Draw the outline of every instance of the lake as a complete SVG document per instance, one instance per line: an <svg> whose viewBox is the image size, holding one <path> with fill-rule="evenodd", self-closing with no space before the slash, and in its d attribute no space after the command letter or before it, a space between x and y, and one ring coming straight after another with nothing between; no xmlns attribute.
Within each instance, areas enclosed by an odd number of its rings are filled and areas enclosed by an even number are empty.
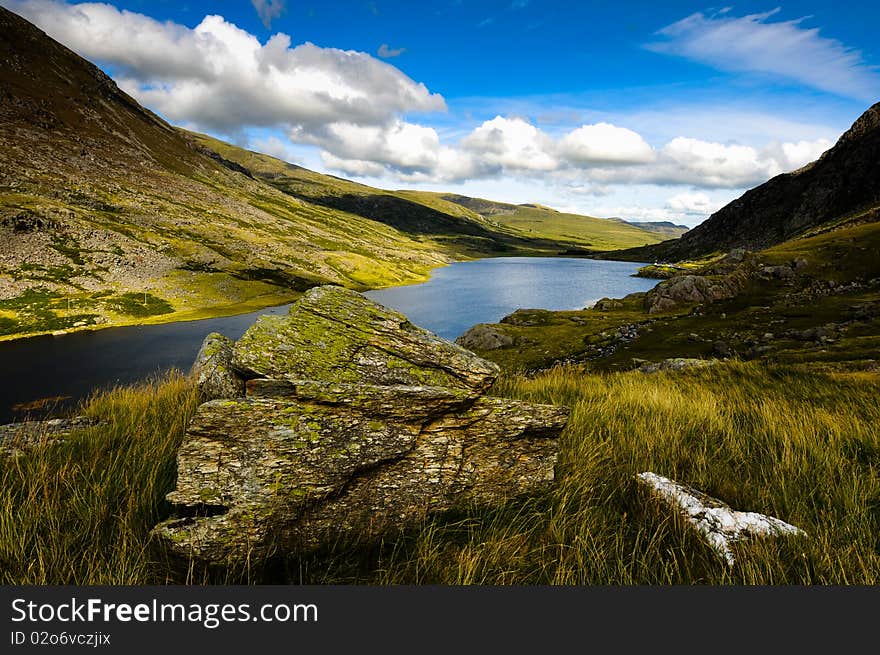
<svg viewBox="0 0 880 655"><path fill-rule="evenodd" d="M259 315L286 313L288 305L240 315L186 322L113 328L0 342L0 424L53 411L62 411L98 388L134 382L173 368L188 370L206 334L216 331L237 340ZM414 323L452 340L475 323L494 322L518 308L579 309L603 297L621 297L631 292L648 290L656 284L655 280L631 277L641 264L569 258L524 258L516 257L459 262L433 271L431 279L426 283L367 292L366 296L404 313ZM42 408L32 406L37 399L45 401Z"/></svg>

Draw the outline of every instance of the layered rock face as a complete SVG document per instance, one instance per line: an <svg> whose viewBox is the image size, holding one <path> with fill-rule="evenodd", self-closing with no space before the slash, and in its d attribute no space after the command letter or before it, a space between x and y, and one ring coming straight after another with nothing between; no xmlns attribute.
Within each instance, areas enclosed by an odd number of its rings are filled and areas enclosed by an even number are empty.
<svg viewBox="0 0 880 655"><path fill-rule="evenodd" d="M175 555L216 563L241 563L277 553L306 553L344 538L370 539L415 523L428 514L471 503L496 504L514 496L541 490L553 482L558 437L567 419L567 409L484 396L499 371L495 365L410 323L405 317L340 287L319 287L307 293L284 317L261 317L234 346L211 334L196 366L206 399L189 426L178 456L178 486L168 497L180 515L156 527L155 533ZM230 370L243 386L228 380Z"/></svg>

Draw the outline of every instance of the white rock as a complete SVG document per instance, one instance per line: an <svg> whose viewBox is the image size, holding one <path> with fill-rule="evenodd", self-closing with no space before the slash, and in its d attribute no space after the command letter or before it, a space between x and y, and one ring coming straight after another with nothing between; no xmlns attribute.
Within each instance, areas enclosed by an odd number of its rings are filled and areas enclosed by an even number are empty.
<svg viewBox="0 0 880 655"><path fill-rule="evenodd" d="M752 537L773 537L797 535L806 535L802 530L777 518L753 512L736 511L721 501L692 488L651 472L643 472L636 476L639 481L649 487L654 495L669 505L679 510L706 540L710 546L724 558L731 567L735 562L731 546L733 542Z"/></svg>

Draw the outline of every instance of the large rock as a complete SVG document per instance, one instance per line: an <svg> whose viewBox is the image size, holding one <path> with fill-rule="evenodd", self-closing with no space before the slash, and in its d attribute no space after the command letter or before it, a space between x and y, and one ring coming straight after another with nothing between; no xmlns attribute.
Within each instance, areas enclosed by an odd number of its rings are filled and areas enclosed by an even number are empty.
<svg viewBox="0 0 880 655"><path fill-rule="evenodd" d="M540 490L553 481L558 434L566 422L567 410L487 397L472 402L464 393L435 387L376 387L340 384L293 381L250 382L246 399L212 401L200 407L179 453L178 488L167 497L185 514L207 515L168 521L156 530L178 554L208 561L242 561L248 557L262 557L277 551L304 553L334 541L343 533L356 539L369 538L457 505L499 503L518 494Z"/></svg>
<svg viewBox="0 0 880 655"><path fill-rule="evenodd" d="M56 445L63 442L74 433L79 432L95 425L95 421L87 417L80 416L71 418L58 418L39 421L30 421L0 425L0 459L7 457L17 457L32 449L45 445Z"/></svg>
<svg viewBox="0 0 880 655"><path fill-rule="evenodd" d="M345 289L324 286L308 293L292 307L288 317L261 319L233 346L233 365L247 378L246 393L206 402L198 408L179 450L177 488L167 496L177 515L153 531L173 554L210 563L240 564L280 552L304 554L345 538L357 541L400 530L433 513L471 504L492 505L522 494L543 490L553 482L559 437L568 417L568 409L484 396L482 391L493 382L498 368L473 354L414 326L402 316Z"/></svg>
<svg viewBox="0 0 880 655"><path fill-rule="evenodd" d="M745 274L733 274L715 277L695 275L683 275L674 277L659 284L646 294L644 302L645 307L649 314L659 312L672 310L684 305L712 303L716 301L734 297L745 285Z"/></svg>
<svg viewBox="0 0 880 655"><path fill-rule="evenodd" d="M262 316L234 346L232 365L249 376L291 376L296 378L345 383L423 385L457 388L480 394L491 386L498 373L497 366L456 345L414 325L403 315L372 302L356 292L334 286L323 286L312 289L290 308L289 316Z"/></svg>

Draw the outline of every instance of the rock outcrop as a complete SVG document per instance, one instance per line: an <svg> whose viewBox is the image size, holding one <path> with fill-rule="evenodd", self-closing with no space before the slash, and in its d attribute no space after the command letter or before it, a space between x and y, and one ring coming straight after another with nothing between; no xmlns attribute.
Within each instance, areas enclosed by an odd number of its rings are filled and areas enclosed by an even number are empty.
<svg viewBox="0 0 880 655"><path fill-rule="evenodd" d="M204 340L191 370L204 400L242 396L245 391L244 379L232 368L232 360L234 341L218 333L210 333Z"/></svg>
<svg viewBox="0 0 880 655"><path fill-rule="evenodd" d="M802 530L777 518L753 512L745 512L737 511L721 501L692 488L651 472L644 472L637 475L637 480L648 487L652 495L682 514L716 552L731 566L736 562L731 546L734 542L755 537L776 537L804 535Z"/></svg>
<svg viewBox="0 0 880 655"><path fill-rule="evenodd" d="M512 337L506 334L493 325L487 324L479 324L472 327L454 341L459 345L468 349L487 351L505 347L512 345L514 341Z"/></svg>
<svg viewBox="0 0 880 655"><path fill-rule="evenodd" d="M705 304L734 297L744 286L746 277L734 274L723 276L713 277L697 275L680 275L660 283L645 295L644 305L649 314L678 308L683 305L698 304Z"/></svg>
<svg viewBox="0 0 880 655"><path fill-rule="evenodd" d="M341 539L367 540L408 526L432 513L470 504L493 504L521 494L541 490L553 482L558 437L567 419L567 409L484 396L499 371L495 365L410 323L405 317L340 287L319 287L305 294L286 317L261 317L226 354L226 360L244 384L244 394L214 399L201 405L191 422L179 452L177 489L168 495L178 516L157 526L154 532L173 554L210 563L239 564L279 553L308 553Z"/></svg>

